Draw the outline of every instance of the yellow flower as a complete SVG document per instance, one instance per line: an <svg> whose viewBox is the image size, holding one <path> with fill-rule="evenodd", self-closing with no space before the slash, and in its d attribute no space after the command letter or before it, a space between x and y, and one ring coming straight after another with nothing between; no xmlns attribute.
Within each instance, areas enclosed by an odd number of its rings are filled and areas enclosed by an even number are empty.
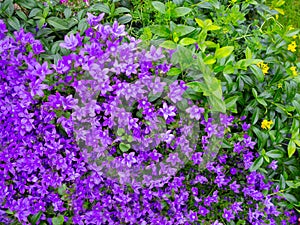
<svg viewBox="0 0 300 225"><path fill-rule="evenodd" d="M295 41L292 41L292 43L288 45L288 50L292 52L295 52L296 50L297 45Z"/></svg>
<svg viewBox="0 0 300 225"><path fill-rule="evenodd" d="M261 128L266 129L270 129L270 128L273 123L273 121L271 120L269 121L264 119L262 122L261 127Z"/></svg>
<svg viewBox="0 0 300 225"><path fill-rule="evenodd" d="M277 13L275 16L276 20L278 20L279 16Z"/></svg>
<svg viewBox="0 0 300 225"><path fill-rule="evenodd" d="M278 88L282 88L282 84L280 82L278 85Z"/></svg>
<svg viewBox="0 0 300 225"><path fill-rule="evenodd" d="M299 75L298 74L297 71L297 67L293 66L289 68L291 69L290 70L292 71L292 75L295 76Z"/></svg>
<svg viewBox="0 0 300 225"><path fill-rule="evenodd" d="M267 74L269 69L268 65L262 62L258 62L260 63L257 63L257 65L260 69L261 67L262 72L265 74Z"/></svg>
<svg viewBox="0 0 300 225"><path fill-rule="evenodd" d="M297 37L297 35L292 36L293 39L296 39Z"/></svg>

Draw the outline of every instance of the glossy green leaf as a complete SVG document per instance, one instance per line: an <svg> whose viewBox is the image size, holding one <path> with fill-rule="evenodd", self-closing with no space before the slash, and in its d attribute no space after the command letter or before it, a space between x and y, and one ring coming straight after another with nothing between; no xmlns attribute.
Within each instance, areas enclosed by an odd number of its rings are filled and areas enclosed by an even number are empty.
<svg viewBox="0 0 300 225"><path fill-rule="evenodd" d="M30 18L37 16L42 16L42 10L39 8L33 8L30 12L28 16Z"/></svg>
<svg viewBox="0 0 300 225"><path fill-rule="evenodd" d="M178 37L180 37L188 34L194 31L195 29L195 28L191 26L181 25L177 25L174 30L174 31L172 32L177 33Z"/></svg>
<svg viewBox="0 0 300 225"><path fill-rule="evenodd" d="M220 48L216 50L215 54L215 58L219 59L227 57L233 52L234 48L233 46L227 46Z"/></svg>
<svg viewBox="0 0 300 225"><path fill-rule="evenodd" d="M182 71L178 68L174 68L174 67L170 69L167 73L168 76L175 76L179 75Z"/></svg>
<svg viewBox="0 0 300 225"><path fill-rule="evenodd" d="M11 17L10 19L9 17L7 21L10 26L15 30L20 30L21 27L20 24L19 20L15 17Z"/></svg>
<svg viewBox="0 0 300 225"><path fill-rule="evenodd" d="M154 25L150 27L152 33L158 36L163 37L169 37L170 35L170 31L166 26L160 25Z"/></svg>
<svg viewBox="0 0 300 225"><path fill-rule="evenodd" d="M252 57L252 53L249 47L247 47L245 51L245 55L246 59L251 59Z"/></svg>
<svg viewBox="0 0 300 225"><path fill-rule="evenodd" d="M160 44L160 48L161 47L168 49L176 49L177 45L176 43L170 40L167 40Z"/></svg>
<svg viewBox="0 0 300 225"><path fill-rule="evenodd" d="M124 13L130 13L130 10L128 8L124 7L119 7L115 10L114 14L117 15Z"/></svg>
<svg viewBox="0 0 300 225"><path fill-rule="evenodd" d="M122 152L127 152L130 148L131 147L130 144L121 143L120 142L119 147Z"/></svg>
<svg viewBox="0 0 300 225"><path fill-rule="evenodd" d="M30 219L30 223L31 225L35 225L39 220L42 214L41 210L40 212L39 212L31 217Z"/></svg>
<svg viewBox="0 0 300 225"><path fill-rule="evenodd" d="M194 44L196 43L196 40L192 38L184 38L180 40L179 44L183 45L184 46Z"/></svg>
<svg viewBox="0 0 300 225"><path fill-rule="evenodd" d="M266 155L270 157L271 158L275 159L282 158L284 155L282 151L278 150L273 150L266 152Z"/></svg>
<svg viewBox="0 0 300 225"><path fill-rule="evenodd" d="M70 18L72 14L72 12L70 8L66 8L64 11L64 14L65 18Z"/></svg>
<svg viewBox="0 0 300 225"><path fill-rule="evenodd" d="M261 156L257 158L251 166L249 170L252 172L253 171L255 171L259 169L262 165L264 161L263 157Z"/></svg>
<svg viewBox="0 0 300 225"><path fill-rule="evenodd" d="M59 215L59 216L52 218L52 221L53 225L63 225L64 221L64 216L63 215Z"/></svg>
<svg viewBox="0 0 300 225"><path fill-rule="evenodd" d="M204 63L208 65L211 65L215 63L216 61L215 57L211 55L208 56L204 59Z"/></svg>
<svg viewBox="0 0 300 225"><path fill-rule="evenodd" d="M183 7L178 7L174 9L173 14L173 15L175 18L184 16L191 12L192 10L191 8Z"/></svg>
<svg viewBox="0 0 300 225"><path fill-rule="evenodd" d="M129 23L132 19L132 16L130 14L126 14L124 15L119 18L118 17L118 22L121 24L125 24Z"/></svg>
<svg viewBox="0 0 300 225"><path fill-rule="evenodd" d="M290 140L288 146L288 154L289 158L293 156L296 150L296 145L294 141L292 140Z"/></svg>
<svg viewBox="0 0 300 225"><path fill-rule="evenodd" d="M264 80L265 75L264 74L260 68L258 66L254 65L250 65L250 69L255 76L257 78L259 82L263 82Z"/></svg>
<svg viewBox="0 0 300 225"><path fill-rule="evenodd" d="M68 23L62 19L55 17L51 17L46 20L48 24L49 23L55 30L67 30L68 28Z"/></svg>
<svg viewBox="0 0 300 225"><path fill-rule="evenodd" d="M164 14L166 13L166 9L165 5L161 2L157 1L153 1L152 4L155 9L161 13Z"/></svg>
<svg viewBox="0 0 300 225"><path fill-rule="evenodd" d="M110 14L110 8L106 5L102 3L95 3L97 4L93 4L90 8L89 11L98 11L103 12L109 14Z"/></svg>

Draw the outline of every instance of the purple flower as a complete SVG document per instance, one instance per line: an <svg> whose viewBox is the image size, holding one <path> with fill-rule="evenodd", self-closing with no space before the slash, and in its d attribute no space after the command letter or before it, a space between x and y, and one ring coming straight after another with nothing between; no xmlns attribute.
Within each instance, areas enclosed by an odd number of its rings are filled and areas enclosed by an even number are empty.
<svg viewBox="0 0 300 225"><path fill-rule="evenodd" d="M164 82L160 82L160 78L158 77L156 77L154 82L153 83L150 87L151 89L152 87L153 93L154 95L158 93L162 93L164 89L164 86L166 86L166 83Z"/></svg>
<svg viewBox="0 0 300 225"><path fill-rule="evenodd" d="M190 211L189 216L190 221L193 222L198 220L197 213L192 211Z"/></svg>
<svg viewBox="0 0 300 225"><path fill-rule="evenodd" d="M278 166L278 164L277 166L278 161L274 160L268 165L268 167L274 169L272 170L276 170Z"/></svg>
<svg viewBox="0 0 300 225"><path fill-rule="evenodd" d="M201 115L204 111L204 109L194 105L194 106L191 107L187 109L186 108L186 112L190 114L190 116L193 120L194 117L196 120L200 120L201 116Z"/></svg>
<svg viewBox="0 0 300 225"><path fill-rule="evenodd" d="M221 216L229 222L234 219L234 214L233 216L232 210L228 210L224 208L223 211L223 215Z"/></svg>
<svg viewBox="0 0 300 225"><path fill-rule="evenodd" d="M112 31L111 29L112 34L116 36L117 37L124 36L126 35L125 26L126 25L118 25L118 22L115 20L112 26Z"/></svg>
<svg viewBox="0 0 300 225"><path fill-rule="evenodd" d="M181 161L178 156L178 153L173 153L169 154L169 155L166 161L167 162L168 162L172 164L173 167L174 165L175 167L176 163L181 163Z"/></svg>
<svg viewBox="0 0 300 225"><path fill-rule="evenodd" d="M170 85L169 86L169 91L170 89L168 96L172 102L176 103L182 100L183 98L182 96L185 91L185 87L184 89L181 85L178 85L178 81L177 80L175 81Z"/></svg>
<svg viewBox="0 0 300 225"><path fill-rule="evenodd" d="M246 134L245 133L244 138L245 147L249 147L250 149L254 149L254 145L257 143L251 141L251 137Z"/></svg>
<svg viewBox="0 0 300 225"><path fill-rule="evenodd" d="M64 42L62 43L60 43L60 47L61 47L72 50L73 51L75 50L79 43L78 39L75 37L73 33L71 34L69 35L71 36L67 36L67 34L64 39Z"/></svg>
<svg viewBox="0 0 300 225"><path fill-rule="evenodd" d="M204 153L198 152L197 152L192 155L192 159L195 165L198 165L202 163L203 159L202 158L202 154Z"/></svg>
<svg viewBox="0 0 300 225"><path fill-rule="evenodd" d="M171 106L169 107L165 101L163 104L163 108L159 110L162 112L163 116L165 119L166 121L169 117L173 117L176 116L176 110L175 106Z"/></svg>
<svg viewBox="0 0 300 225"><path fill-rule="evenodd" d="M135 154L136 153L132 152L128 154L124 153L123 152L123 157L124 157L122 161L122 163L127 165L129 167L133 166L131 165L137 162L136 158L135 157L134 158Z"/></svg>
<svg viewBox="0 0 300 225"><path fill-rule="evenodd" d="M247 131L251 126L251 124L247 124L245 121L242 125L242 129L245 131Z"/></svg>
<svg viewBox="0 0 300 225"><path fill-rule="evenodd" d="M95 16L88 12L87 15L88 16L87 21L90 25L90 26L94 26L98 25L101 20L103 19L104 15L104 13L102 13L98 16Z"/></svg>
<svg viewBox="0 0 300 225"><path fill-rule="evenodd" d="M44 94L43 90L48 88L48 85L44 84L42 84L42 80L38 79L36 80L35 81L30 83L31 92L30 92L32 97L35 97L33 96L37 95L41 97L45 96L44 95Z"/></svg>
<svg viewBox="0 0 300 225"><path fill-rule="evenodd" d="M198 213L203 216L205 217L209 212L210 211L206 208L202 206L200 206L199 209Z"/></svg>
<svg viewBox="0 0 300 225"><path fill-rule="evenodd" d="M231 209L236 213L240 212L238 211L243 211L241 207L242 203L243 202L235 202L231 205Z"/></svg>

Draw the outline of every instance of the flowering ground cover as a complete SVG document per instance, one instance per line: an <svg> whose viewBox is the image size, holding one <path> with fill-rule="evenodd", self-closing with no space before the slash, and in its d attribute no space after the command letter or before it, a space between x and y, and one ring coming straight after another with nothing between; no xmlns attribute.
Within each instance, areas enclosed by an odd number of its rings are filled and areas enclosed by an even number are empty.
<svg viewBox="0 0 300 225"><path fill-rule="evenodd" d="M276 20L281 8L271 9L261 1L217 0L195 1L95 1L71 2L7 0L0 2L0 188L0 224L57 224L134 224L139 225L170 224L228 225L297 224L300 207L300 165L299 157L300 137L299 132L300 124L299 63L297 59L300 29L283 25Z"/></svg>

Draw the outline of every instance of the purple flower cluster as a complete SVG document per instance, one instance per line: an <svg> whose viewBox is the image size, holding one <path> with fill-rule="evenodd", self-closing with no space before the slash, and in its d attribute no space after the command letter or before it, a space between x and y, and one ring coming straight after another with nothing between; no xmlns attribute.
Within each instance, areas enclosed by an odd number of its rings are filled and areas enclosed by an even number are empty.
<svg viewBox="0 0 300 225"><path fill-rule="evenodd" d="M263 224L294 223L294 218L288 212L284 213L276 205L280 198L270 194L274 187L261 173L247 171L254 160L254 143L248 135L240 120L221 114L218 119L222 124L216 123L217 119L210 117L206 120L203 115L204 111L199 102L192 102L181 96L187 88L182 81L169 80L164 76L170 67L161 49L151 47L150 51L140 50L137 41L127 35L123 27L114 22L113 26L99 24L103 16L96 17L90 14L88 20L92 27L86 31L87 41L83 41L79 34L67 36L61 46L71 50L71 54L63 57L51 70L47 62L40 63L38 55L43 51L41 44L31 34L20 31L15 33L13 38L7 35L5 26L0 20L0 116L0 223L9 224L16 220L23 224L29 224L29 216L42 213L37 225L44 221L48 224L52 224L52 218L61 215L72 224L149 224L153 225L182 224L226 224L227 222L244 220L246 224ZM215 154L216 160L210 162L207 156L213 146L212 140L219 140L225 135L226 148L221 148L220 152ZM47 78L55 73L59 79L50 89L46 82ZM141 178L132 175L142 167L147 169ZM234 124L237 131L233 136L225 134ZM64 89L58 89L59 84L63 84ZM179 102L187 104L182 108ZM202 129L195 129L197 123ZM117 182L113 177L120 178Z"/></svg>

